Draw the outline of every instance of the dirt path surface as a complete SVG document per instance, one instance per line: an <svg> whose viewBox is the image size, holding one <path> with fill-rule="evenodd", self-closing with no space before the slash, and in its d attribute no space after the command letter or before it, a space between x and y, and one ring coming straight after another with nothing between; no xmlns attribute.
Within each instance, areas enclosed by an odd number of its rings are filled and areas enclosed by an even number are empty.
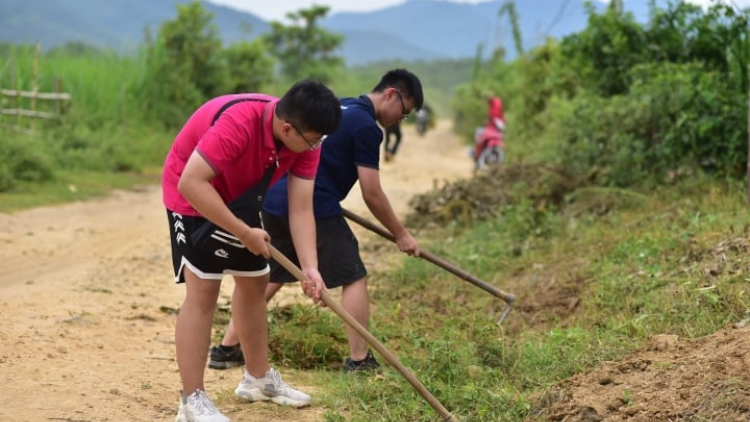
<svg viewBox="0 0 750 422"><path fill-rule="evenodd" d="M119 191L103 199L0 215L0 317L4 322L0 327L0 421L17 422L63 421L87 422L102 421L174 421L180 386L174 354L174 315L164 311L181 307L185 287L172 284L168 232L158 186L149 186L136 191ZM441 124L421 138L407 125L397 160L381 165L382 183L400 216L408 211L407 202L414 194L432 189L434 180L452 180L471 176L471 164L458 140L452 135L448 121ZM269 404L248 405L230 397L219 397L220 407L236 422L277 420L320 421L325 410L315 407L287 412ZM232 391L242 375L239 369L224 371L206 370L206 387L210 396L216 398L220 391ZM371 218L355 188L344 205L360 215ZM286 381L305 391L305 374L282 369ZM286 288L279 294L279 301L306 300L296 289ZM222 297L228 297L232 285L229 277L222 288ZM360 231L364 243L369 235Z"/></svg>

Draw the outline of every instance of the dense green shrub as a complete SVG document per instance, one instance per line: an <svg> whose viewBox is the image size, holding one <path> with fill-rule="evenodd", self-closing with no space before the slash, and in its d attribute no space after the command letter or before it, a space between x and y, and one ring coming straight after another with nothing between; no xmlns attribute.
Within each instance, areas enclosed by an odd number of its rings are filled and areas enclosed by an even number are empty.
<svg viewBox="0 0 750 422"><path fill-rule="evenodd" d="M34 141L23 142L10 138L0 139L0 157L4 157L0 166L0 192L9 190L15 186L17 182L21 181L32 182L44 182L52 179L53 175L53 159L43 147Z"/></svg>
<svg viewBox="0 0 750 422"><path fill-rule="evenodd" d="M571 171L575 178L606 186L629 186L642 183L672 183L675 178L698 169L736 178L743 177L746 165L747 95L749 86L750 42L747 11L738 11L726 5L716 4L705 10L694 5L678 1L662 10L652 4L651 19L645 26L635 21L632 15L618 13L612 9L598 15L589 7L589 23L585 30L564 38L559 45L552 41L527 53L511 66L501 63L494 64L494 72L512 71L516 77L505 77L506 104L514 104L508 115L507 160L521 159L559 163ZM494 77L480 77L458 90L464 98L474 96L497 81L497 73L490 72ZM483 115L484 111L473 102L455 102L457 110L456 123L463 123L468 115Z"/></svg>
<svg viewBox="0 0 750 422"><path fill-rule="evenodd" d="M635 81L627 94L604 98L588 93L580 94L565 107L560 107L555 117L559 119L560 145L559 154L562 163L574 173L600 185L628 186L649 181L664 182L697 168L735 176L741 175L744 164L744 138L738 128L745 126L743 113L732 110L742 110L742 96L730 93L719 73L706 71L702 66L691 64L684 65L664 63L638 66L630 73Z"/></svg>

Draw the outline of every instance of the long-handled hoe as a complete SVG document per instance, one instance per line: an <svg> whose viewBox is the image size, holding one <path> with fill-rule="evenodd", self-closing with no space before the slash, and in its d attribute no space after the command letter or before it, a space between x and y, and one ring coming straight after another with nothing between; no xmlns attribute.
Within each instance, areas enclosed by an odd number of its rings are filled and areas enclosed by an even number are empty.
<svg viewBox="0 0 750 422"><path fill-rule="evenodd" d="M419 256L424 259L479 287L504 301L508 304L496 323L501 324L512 309L512 305L516 298L514 294L505 292L486 282L436 256L422 249ZM383 228L359 216L348 210L344 209L342 214L347 218L385 238L393 242L396 241L393 235Z"/></svg>
<svg viewBox="0 0 750 422"><path fill-rule="evenodd" d="M442 421L457 422L461 421L453 415L439 403L416 377L388 350L373 336L347 312L343 308L340 304L335 301L325 292L321 292L320 296L323 303L341 318L361 336L389 362L392 366L396 368L399 372L442 417ZM272 258L299 280L304 280L305 276L298 267L273 246L269 243L268 245Z"/></svg>

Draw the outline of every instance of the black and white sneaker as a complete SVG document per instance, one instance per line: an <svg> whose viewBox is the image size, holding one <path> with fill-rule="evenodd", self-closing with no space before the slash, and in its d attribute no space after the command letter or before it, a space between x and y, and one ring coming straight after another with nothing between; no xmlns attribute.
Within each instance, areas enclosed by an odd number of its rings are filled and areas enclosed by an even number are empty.
<svg viewBox="0 0 750 422"><path fill-rule="evenodd" d="M355 361L350 358L346 358L343 367L344 372L369 371L376 371L381 367L369 349L368 352L364 360Z"/></svg>
<svg viewBox="0 0 750 422"><path fill-rule="evenodd" d="M207 367L214 369L225 369L242 366L246 363L240 346L239 344L234 346L225 346L221 345L212 347L210 353L210 360Z"/></svg>

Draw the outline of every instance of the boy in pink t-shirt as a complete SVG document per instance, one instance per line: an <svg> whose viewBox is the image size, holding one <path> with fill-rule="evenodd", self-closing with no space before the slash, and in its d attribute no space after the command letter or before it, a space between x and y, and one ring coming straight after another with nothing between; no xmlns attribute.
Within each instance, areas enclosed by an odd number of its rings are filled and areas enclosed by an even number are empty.
<svg viewBox="0 0 750 422"><path fill-rule="evenodd" d="M306 280L301 284L305 293L318 303L324 284L317 267L316 232L312 208L313 187L320 156L319 147L327 134L337 129L341 119L340 103L332 91L319 82L301 81L292 86L281 99L261 94L228 95L209 100L193 114L176 137L165 161L162 178L163 196L169 222L175 282L186 284L186 296L177 318L175 333L177 362L182 384L182 394L177 419L181 422L229 422L228 418L219 412L205 393L204 372L209 346L213 314L224 274L233 275L235 283L232 305L232 314L246 360L244 375L235 392L239 397L252 401L262 400L299 407L309 404L311 397L282 382L279 372L269 366L265 290L269 275L269 234L262 228L259 216L261 203L268 187L284 174L289 172L289 215L294 243Z"/></svg>

